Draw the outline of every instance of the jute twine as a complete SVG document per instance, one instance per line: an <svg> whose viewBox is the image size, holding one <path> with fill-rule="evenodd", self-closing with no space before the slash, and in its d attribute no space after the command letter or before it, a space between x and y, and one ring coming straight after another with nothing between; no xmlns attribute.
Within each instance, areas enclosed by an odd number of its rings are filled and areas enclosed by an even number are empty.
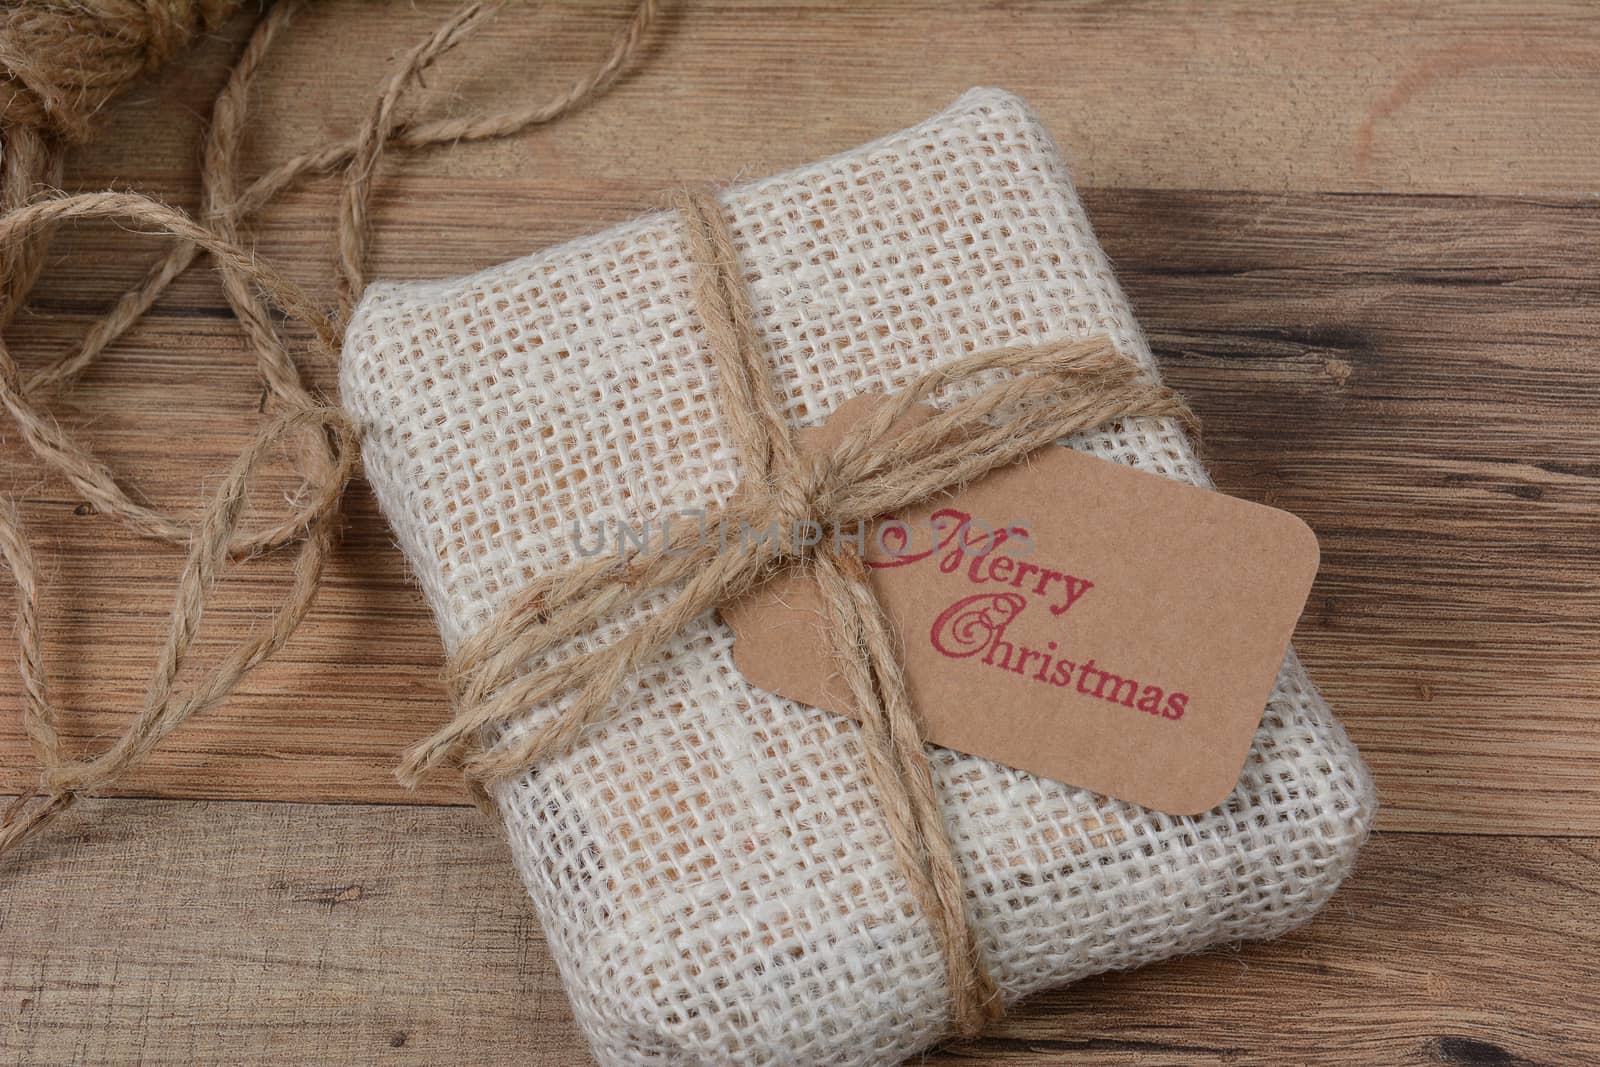
<svg viewBox="0 0 1600 1067"><path fill-rule="evenodd" d="M94 114L133 79L157 68L195 36L217 25L239 0L25 0L0 10L0 211L13 210L29 202L41 186L58 186L67 147L88 138ZM40 273L50 234L43 228L8 250L0 264L1 326L15 313Z"/></svg>
<svg viewBox="0 0 1600 1067"><path fill-rule="evenodd" d="M934 785L918 718L908 700L896 641L858 558L834 538L812 545L738 536L748 529L855 526L963 485L1069 435L1120 419L1143 416L1194 422L1181 398L1153 382L1105 338L978 352L924 374L850 428L826 455L801 451L771 378L734 241L720 207L709 190L686 190L677 197L721 410L741 460L740 489L725 506L708 509L703 528L681 528L665 543L593 560L528 584L456 652L446 671L457 713L448 725L407 752L397 774L408 786L440 764L455 764L477 783L503 779L572 749L586 729L605 720L615 689L693 620L790 565L809 567L823 594L834 654L861 718L865 772L880 802L896 858L946 960L952 1030L972 1034L1001 1011L996 984L982 962ZM33 405L9 354L0 345L0 396L31 446L101 508L147 534L190 543L170 629L145 701L129 731L102 755L81 761L64 755L49 698L37 619L38 575L13 508L0 506L0 549L19 586L17 628L25 693L24 724L43 769L40 801L15 803L0 827L0 853L80 797L107 786L192 715L213 706L288 639L308 608L333 537L333 520L356 451L355 429L336 408L308 395L269 319L272 306L309 327L321 353L336 356L340 329L362 288L373 168L387 147L498 135L564 113L607 85L633 53L653 11L646 1L604 62L555 103L495 119L406 128L396 117L398 101L420 71L479 25L494 5L468 5L409 54L379 94L358 136L301 158L239 190L235 155L244 124L243 97L267 46L295 5L277 7L262 23L218 100L206 156L206 214L200 222L140 196L106 193L46 200L0 216L0 248L11 248L51 224L73 218L118 218L148 225L184 240L90 337L102 349L200 249L212 254L274 398L284 409L237 460L195 526L134 504L90 455ZM299 289L240 249L240 221L301 174L345 166L337 232L338 314L326 316ZM292 543L299 545L292 589L270 618L185 692L175 686L208 597L229 558ZM295 515L262 532L238 534L251 479L265 456L292 441L307 491ZM651 590L674 590L667 606L608 646L553 665L540 662L561 645ZM902 434L890 430L911 406L965 382L972 394ZM567 698L560 712L535 728L520 725L530 707Z"/></svg>
<svg viewBox="0 0 1600 1067"><path fill-rule="evenodd" d="M249 92L270 47L304 3L284 0L264 14L214 104L202 164L202 216L198 219L142 195L107 192L33 199L33 190L16 206L6 180L8 211L0 215L0 270L9 281L34 275L39 242L58 222L110 218L179 240L85 335L78 348L26 380L4 341L0 339L0 402L31 450L48 467L61 473L94 508L141 534L188 547L169 627L145 697L126 733L98 757L75 759L63 748L40 633L38 569L15 505L0 500L0 553L15 580L23 726L42 769L37 796L19 796L0 816L0 856L83 796L100 791L135 766L174 728L221 701L291 635L309 608L334 536L341 492L355 459L355 435L337 407L308 390L272 319L275 310L309 328L315 355L336 362L344 318L362 286L373 176L384 153L500 137L562 117L604 92L637 54L656 13L656 0L642 0L606 54L556 97L487 114L417 122L401 118L398 103L427 67L486 23L505 3L467 3L398 60L357 134L289 159L246 185L240 179L239 149L249 124ZM171 282L202 252L210 254L253 350L275 416L245 448L196 519L169 514L133 500L108 467L48 413L41 398L75 378L144 314ZM307 175L342 173L336 247L341 310L330 316L298 287L246 248L245 221ZM291 588L269 617L185 689L177 685L213 587L230 562L291 546L296 552ZM294 513L256 529L240 530L253 473L287 444L303 482ZM57 68L90 61L64 44L33 52L13 33L0 36L0 57L9 86L68 84ZM9 147L70 94L42 94L36 107L0 114L9 164ZM10 320L28 287L11 285L0 297L0 324ZM172 4L101 3L133 20L146 7L154 18ZM97 86L117 80L104 73L79 79ZM154 29L166 55L179 44ZM85 115L110 95L109 88L81 109ZM95 5L53 4L66 12ZM75 121L59 128L81 138Z"/></svg>

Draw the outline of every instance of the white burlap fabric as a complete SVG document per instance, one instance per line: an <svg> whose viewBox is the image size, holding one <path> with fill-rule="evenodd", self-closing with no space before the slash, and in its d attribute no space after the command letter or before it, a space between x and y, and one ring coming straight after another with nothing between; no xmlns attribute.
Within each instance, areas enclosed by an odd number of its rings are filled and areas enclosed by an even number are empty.
<svg viewBox="0 0 1600 1067"><path fill-rule="evenodd" d="M615 716L575 751L496 789L512 847L582 1026L603 1064L888 1064L937 1041L946 1024L945 966L900 874L862 771L856 723L752 689L732 667L728 630L708 613L615 696ZM737 484L738 461L723 433L676 217L662 213L456 281L372 286L349 329L342 375L343 400L362 426L366 472L452 649L522 582L574 562L572 519L628 521L727 500ZM724 197L790 416L809 426L861 390L894 390L928 367L980 349L1108 332L1122 351L1149 366L1152 357L1094 237L1055 147L1026 106L1006 93L977 89L927 123L827 161L730 190ZM1225 805L1200 817L1169 817L941 748L931 756L984 958L1009 1002L1056 983L1240 939L1273 937L1311 917L1349 870L1375 810L1374 787L1354 748L1290 653L1236 790ZM1187 481L1208 484L1188 441L1170 425L1147 420L1070 442L1096 455ZM657 597L601 627L582 647L609 641L661 603Z"/></svg>

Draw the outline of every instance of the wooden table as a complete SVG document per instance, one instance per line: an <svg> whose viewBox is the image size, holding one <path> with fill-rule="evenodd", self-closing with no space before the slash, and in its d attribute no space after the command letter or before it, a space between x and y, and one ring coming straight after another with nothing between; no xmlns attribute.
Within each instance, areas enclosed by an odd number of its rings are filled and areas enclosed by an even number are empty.
<svg viewBox="0 0 1600 1067"><path fill-rule="evenodd" d="M1033 1000L981 1038L936 1052L929 1063L1584 1063L1600 1058L1600 390L1594 380L1600 302L1600 10L1581 3L1092 4L938 2L693 3L673 2L641 68L601 101L556 127L491 144L391 159L381 170L374 272L386 277L449 276L625 219L671 181L761 175L917 122L974 84L999 83L1030 98L1055 132L1166 372L1204 417L1211 468L1225 491L1295 510L1320 534L1324 564L1296 644L1375 770L1385 807L1358 871L1320 918L1293 936L1085 982ZM437 636L368 493L358 487L328 585L306 627L224 707L179 733L111 799L89 802L0 869L0 1062L586 1063L584 1047L503 843L446 777L406 795L388 771L401 748L444 717ZM193 268L145 321L54 409L152 502L194 504L253 429L261 390L213 273ZM140 697L181 554L125 534L25 456L8 427L0 444L0 490L18 498L46 557L49 648L74 745L104 744ZM420 38L449 7L327 0L303 16L262 75L249 172L354 128L397 51ZM244 15L113 107L68 171L67 188L134 187L194 209L202 118L250 23ZM571 1L508 13L433 71L415 106L431 113L551 94L609 40L624 4ZM71 229L10 342L28 368L46 365L140 272L158 244L109 225ZM331 182L300 187L260 220L259 252L331 300ZM213 654L280 594L287 564L270 558L242 569L207 618ZM0 723L0 792L26 788L34 775L17 725ZM16 672L4 668L0 700L16 706ZM320 387L333 387L331 367L307 365Z"/></svg>

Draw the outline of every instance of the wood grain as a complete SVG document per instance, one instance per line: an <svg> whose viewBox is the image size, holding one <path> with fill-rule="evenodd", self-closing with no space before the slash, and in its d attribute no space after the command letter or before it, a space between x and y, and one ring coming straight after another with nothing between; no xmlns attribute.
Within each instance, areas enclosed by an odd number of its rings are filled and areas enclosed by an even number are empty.
<svg viewBox="0 0 1600 1067"><path fill-rule="evenodd" d="M1207 459L1223 490L1286 507L1311 523L1323 544L1322 570L1296 636L1300 651L1376 770L1389 827L1466 832L1594 833L1600 820L1600 475L1600 396L1588 365L1600 327L1600 266L1584 250L1600 240L1600 213L1591 205L1361 196L1301 198L1115 192L1089 198L1098 226L1172 383L1189 396L1207 424Z"/></svg>
<svg viewBox="0 0 1600 1067"><path fill-rule="evenodd" d="M0 1063L35 1065L100 1062L585 1064L588 1060L559 981L502 843L477 813L463 809L110 801L68 818L58 840L35 847L7 872L0 917ZM1600 1055L1600 937L1594 924L1600 844L1594 840L1401 835L1376 836L1355 876L1320 918L1280 941L1209 953L1129 973L1094 979L1032 999L981 1039L933 1054L928 1064L1040 1065L1162 1063L1437 1064L1584 1063Z"/></svg>
<svg viewBox="0 0 1600 1067"><path fill-rule="evenodd" d="M671 1L644 68L569 122L505 142L390 161L380 179L375 272L392 277L440 276L483 267L628 218L674 180L756 177L920 121L973 84L999 84L1026 95L1056 135L1166 372L1207 421L1207 459L1224 490L1296 510L1320 533L1325 565L1296 643L1376 771L1385 809L1356 877L1314 924L1289 938L1087 982L1037 998L979 1040L933 1054L928 1063L1585 1063L1600 1060L1595 902L1600 845L1600 396L1589 370L1600 325L1600 8L1582 2L1101 4L1034 0L759 0L749 3ZM172 739L124 788L135 795L341 802L332 804L94 801L0 872L0 1063L588 1062L562 991L498 835L468 809L450 780L404 795L388 774L400 748L444 718L436 634L369 495L358 484L329 583L303 632L228 704ZM55 410L158 504L191 507L251 432L261 391L214 279L199 268ZM49 647L74 744L104 744L140 697L182 555L122 534L35 466L0 425L0 491L19 498L46 555ZM254 171L353 127L396 54L432 27L453 4L321 0L301 17L262 78L248 158ZM72 160L67 188L135 187L194 208L202 117L249 27L246 14L105 113L101 136ZM530 98L559 89L619 25L626 0L564 0L513 9L431 72L417 106L432 115ZM6 338L29 368L58 355L140 270L157 245L106 224L67 231L30 312ZM316 292L330 296L331 184L299 189L262 219L258 249ZM267 559L239 571L208 616L203 655L242 632L284 585L285 566ZM33 772L14 721L0 715L0 791L27 786ZM0 667L0 707L15 706L15 671ZM328 390L331 368L306 368Z"/></svg>
<svg viewBox="0 0 1600 1067"><path fill-rule="evenodd" d="M642 70L578 120L530 136L475 148L467 155L428 153L407 166L414 175L518 179L558 175L576 191L645 172L656 182L771 173L920 121L973 85L998 85L1020 92L1040 110L1085 185L1192 189L1527 194L1595 192L1600 168L1600 9L1577 0L1455 2L1339 0L1308 6L1257 0L1178 4L1115 4L1042 0L885 0L867 5L844 0L664 0L662 24ZM357 123L390 57L420 39L451 6L443 0L385 7L372 18L370 0L322 0L302 16L267 69L258 99L272 121L257 132L254 158L272 162ZM429 74L427 106L436 112L554 93L607 44L630 0L566 0L513 8ZM79 174L92 180L192 182L192 119L217 76L215 60L168 78L122 108ZM237 39L237 25L205 55L215 57Z"/></svg>
<svg viewBox="0 0 1600 1067"><path fill-rule="evenodd" d="M1600 321L1600 212L1588 205L1485 198L1239 194L1088 189L1088 207L1172 382L1190 397L1208 427L1206 455L1224 490L1286 507L1308 520L1323 541L1323 568L1296 641L1375 770L1388 828L1511 833L1600 834L1600 458L1594 446L1600 400L1586 365ZM437 639L369 496L358 488L330 581L305 629L225 707L172 738L148 769L125 783L133 794L306 800L459 801L454 784L442 779L414 797L400 791L388 773L402 747L443 718ZM244 440L258 388L211 280L194 271L164 307L71 396L63 413L156 500L184 505ZM180 555L127 537L19 459L4 489L21 494L56 563L46 605L62 700L78 708L67 729L80 744L115 731L140 693ZM590 230L627 214L610 201L552 220L541 192L497 181L450 186L410 177L381 204L379 270L394 277L467 270L546 243L552 230ZM111 260L126 234L87 231L63 239L64 260L40 303L49 314L16 330L18 351L38 354L61 342L138 262ZM209 617L216 634L238 633L283 585L285 565L269 560L250 565ZM270 244L313 241L327 206L310 194L284 207ZM0 787L20 788L28 778L19 727L0 720ZM508 226L485 232L482 215L515 204ZM425 219L404 209L417 198L432 205Z"/></svg>

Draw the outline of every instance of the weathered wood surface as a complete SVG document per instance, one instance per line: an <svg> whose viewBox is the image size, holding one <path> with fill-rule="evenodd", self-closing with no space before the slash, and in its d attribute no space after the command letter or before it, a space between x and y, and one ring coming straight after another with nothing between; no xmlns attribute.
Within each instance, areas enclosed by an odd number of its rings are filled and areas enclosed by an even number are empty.
<svg viewBox="0 0 1600 1067"><path fill-rule="evenodd" d="M39 843L7 872L0 913L0 1064L40 1065L106 1062L269 1064L366 1062L579 1065L588 1060L552 963L498 835L470 808L107 801L68 817L56 840ZM1088 981L1032 999L983 1038L933 1054L929 1064L1206 1064L1586 1063L1600 1056L1600 930L1594 923L1600 843L1588 840L1386 834L1373 839L1357 873L1322 917L1277 943L1247 945Z"/></svg>
<svg viewBox="0 0 1600 1067"><path fill-rule="evenodd" d="M933 1062L1581 1062L1598 1060L1594 912L1600 817L1600 398L1591 369L1600 319L1600 9L1581 3L1378 4L763 3L672 3L642 71L566 123L504 142L390 160L380 178L374 272L409 278L473 270L627 218L674 180L763 175L922 119L974 84L1004 84L1034 102L1071 160L1092 217L1168 373L1206 419L1208 461L1224 490L1293 509L1322 537L1324 565L1296 643L1378 775L1385 831L1323 919L1292 939L1083 984L1039 999L981 1042L940 1053ZM123 790L135 795L345 804L100 803L0 875L0 1062L583 1062L581 1043L502 846L468 809L451 781L402 794L388 773L400 749L444 717L437 636L368 493L357 486L328 585L304 630L226 706L176 735ZM196 503L253 429L260 390L213 276L198 268L55 411L156 503ZM46 556L48 641L73 743L101 745L127 722L163 628L181 553L124 535L38 469L0 425L0 491L18 498ZM253 170L353 128L395 53L421 37L451 5L323 0L306 12L262 77ZM101 137L72 162L68 188L135 187L193 208L200 123L247 24L243 17L107 112ZM419 106L436 113L553 92L606 43L625 5L572 1L513 10L431 72ZM110 225L66 231L33 308L6 338L30 369L61 353L158 248ZM258 249L312 289L330 295L330 183L298 189L261 219ZM282 588L287 567L270 559L241 570L208 616L205 652L243 631ZM0 715L0 793L32 781L20 730ZM0 708L16 705L16 673L0 666ZM329 390L331 367L306 367Z"/></svg>
<svg viewBox="0 0 1600 1067"><path fill-rule="evenodd" d="M999 85L1025 95L1049 121L1083 185L1221 190L1549 194L1595 191L1600 160L1600 47L1594 6L1579 0L1457 2L1340 0L1310 5L1254 0L1175 4L1114 4L1044 0L664 0L661 30L640 73L566 127L475 149L467 164L446 153L428 153L407 165L407 173L526 180L530 173L563 177L569 199L585 200L614 180L643 175L653 181L774 172L919 121L973 85ZM352 33L353 18L375 10L369 0L328 0L312 5L267 70L259 98L272 123L256 137L255 158L273 161L356 124L391 56L419 41L450 6L440 0L384 7ZM514 10L428 73L434 109L554 94L603 49L630 0L560 0ZM84 171L109 180L150 179L158 157L172 179L193 173L185 124L217 77L215 63L202 63L124 105Z"/></svg>
<svg viewBox="0 0 1600 1067"><path fill-rule="evenodd" d="M1325 562L1296 640L1379 776L1386 828L1519 833L1600 833L1600 410L1590 363L1600 322L1600 210L1585 204L1483 199L1089 190L1087 204L1172 382L1188 394L1208 426L1207 457L1225 490L1293 509L1319 532ZM389 773L400 749L443 716L436 635L367 492L353 493L346 536L315 612L293 642L224 708L181 732L125 788L135 794L305 800L451 801L457 788L443 778L414 798L396 787ZM67 396L61 412L154 499L185 506L242 443L259 392L213 282L198 271L114 358ZM46 608L71 735L80 744L116 731L138 696L167 611L180 553L134 540L96 516L79 515L73 494L20 459L5 475L54 560ZM580 219L485 228L483 217L510 202L535 217L543 194L501 179L453 189L437 179L408 179L383 203L380 272L407 277L486 264L539 244L551 228L587 229L626 213L593 208ZM127 234L82 233L39 305L51 313L14 330L20 351L44 352L70 335L139 261L113 259ZM209 617L214 635L237 634L283 588L286 562L251 563ZM20 788L29 776L19 726L0 720L0 787ZM326 204L296 202L283 225L313 244ZM406 217L417 197L431 205L426 220Z"/></svg>

